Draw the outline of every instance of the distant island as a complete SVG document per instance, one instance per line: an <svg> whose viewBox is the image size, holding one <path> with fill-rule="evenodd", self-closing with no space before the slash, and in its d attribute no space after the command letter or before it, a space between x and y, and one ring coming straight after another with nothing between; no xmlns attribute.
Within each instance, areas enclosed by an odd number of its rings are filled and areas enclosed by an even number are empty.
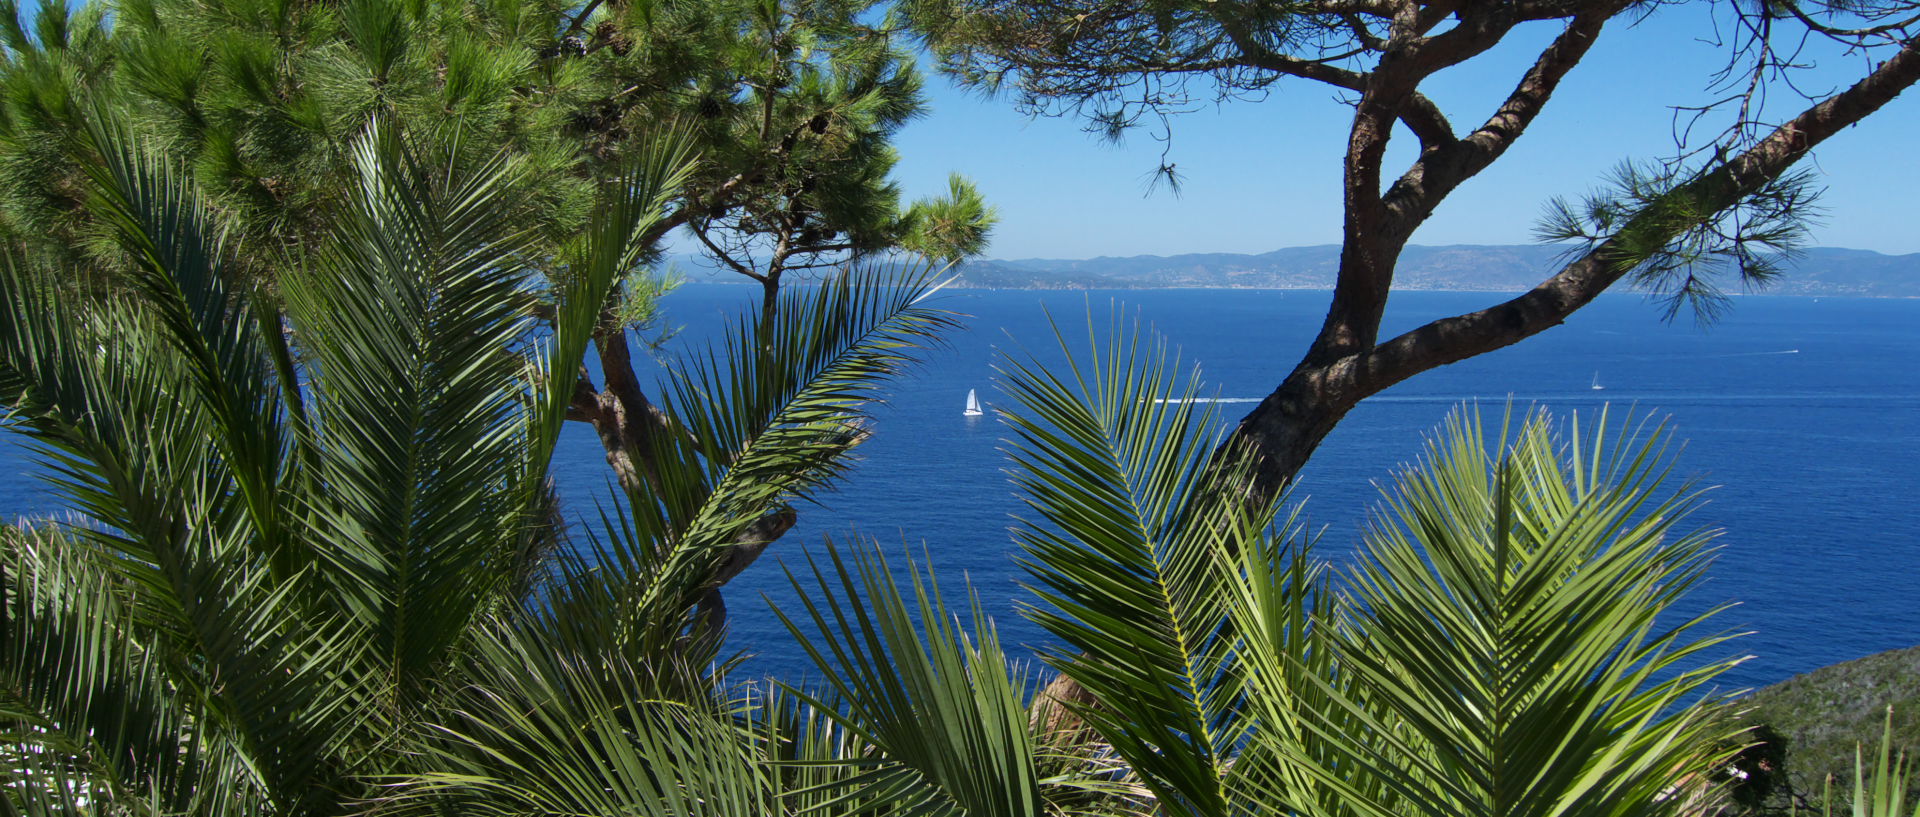
<svg viewBox="0 0 1920 817"><path fill-rule="evenodd" d="M1081 260L1024 259L972 261L962 266L953 287L992 289L1150 289L1173 288L1331 289L1340 251L1336 244L1283 249L1261 254L1198 253L1169 256L1104 257ZM1535 285L1564 261L1565 247L1534 245L1458 245L1450 246L1408 246L1396 273L1396 290L1522 291ZM1787 274L1755 294L1814 296L1920 297L1920 253L1894 256L1865 250L1813 247L1786 264ZM1736 281L1727 287L1729 293L1745 292Z"/></svg>

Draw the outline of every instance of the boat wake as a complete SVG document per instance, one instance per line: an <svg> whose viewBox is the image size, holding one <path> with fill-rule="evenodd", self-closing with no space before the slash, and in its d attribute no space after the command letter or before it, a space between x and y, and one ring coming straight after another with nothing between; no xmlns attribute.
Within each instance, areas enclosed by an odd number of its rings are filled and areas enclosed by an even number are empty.
<svg viewBox="0 0 1920 817"><path fill-rule="evenodd" d="M1771 356L1799 354L1801 350L1795 349L1788 350L1732 353L1704 356L1708 358L1730 358L1760 356Z"/></svg>

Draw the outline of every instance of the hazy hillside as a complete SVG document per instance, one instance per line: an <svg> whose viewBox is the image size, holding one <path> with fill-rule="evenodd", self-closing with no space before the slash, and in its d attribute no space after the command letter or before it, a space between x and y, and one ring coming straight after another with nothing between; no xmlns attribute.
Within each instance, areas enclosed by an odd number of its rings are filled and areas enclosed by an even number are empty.
<svg viewBox="0 0 1920 817"><path fill-rule="evenodd" d="M971 262L963 267L957 286L1024 289L1151 288L1215 287L1222 288L1324 289L1331 288L1340 250L1335 244L1284 249L1256 255L1210 253L1167 256L1104 257L1080 260L1033 259ZM1562 248L1532 245L1408 246L1397 272L1398 285L1411 290L1459 290L1518 291L1531 287L1556 267L1563 254ZM1920 254L1890 256L1863 250L1817 247L1790 263L1787 276L1762 292L1772 294L1920 297Z"/></svg>

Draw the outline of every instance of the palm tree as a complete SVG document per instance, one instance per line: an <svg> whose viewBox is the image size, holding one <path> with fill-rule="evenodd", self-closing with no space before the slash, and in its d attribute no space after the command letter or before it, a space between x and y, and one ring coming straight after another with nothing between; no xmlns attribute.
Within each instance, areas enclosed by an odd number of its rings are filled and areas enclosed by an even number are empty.
<svg viewBox="0 0 1920 817"><path fill-rule="evenodd" d="M603 528L570 538L546 473L580 366L612 290L635 265L689 161L674 137L664 138L603 188L576 261L550 288L538 285L525 236L504 228L519 164L501 158L475 166L458 161L449 137L400 134L374 123L354 145L354 192L320 250L264 290L235 276L213 214L171 165L113 127L86 134L107 163L88 178L90 205L103 215L133 271L97 302L65 301L19 258L0 272L0 385L9 426L27 436L74 515L6 530L0 544L6 608L0 653L0 766L7 778L5 808L89 807L127 813L325 814L414 802L484 729L536 728L498 721L546 705L612 717L608 753L643 737L734 725L675 712L725 713L711 678L719 640L701 627L697 607L717 570L756 521L833 480L860 439L860 403L949 320L923 303L928 277L852 275L782 300L773 323L743 322L728 349L682 371L662 409L678 434L652 443L670 452L645 490L612 498ZM536 332L528 317L532 299L552 299L552 329Z"/></svg>
<svg viewBox="0 0 1920 817"><path fill-rule="evenodd" d="M1013 460L1034 517L1015 529L1040 600L1027 613L1061 643L1042 658L1093 695L1074 709L1152 794L1157 813L1182 815L1673 814L1695 807L1710 793L1686 790L1721 764L1737 730L1719 717L1711 680L1735 661L1710 655L1726 636L1697 634L1715 610L1689 617L1677 602L1706 569L1710 534L1679 529L1700 495L1689 488L1664 498L1660 487L1671 466L1658 425L1556 424L1544 411L1507 419L1494 434L1463 409L1428 446L1419 466L1399 474L1355 559L1341 572L1315 560L1293 510L1246 503L1247 461L1213 454L1218 428L1196 370L1181 376L1161 345L1115 328L1107 345L1061 374L1021 360L1005 365Z"/></svg>

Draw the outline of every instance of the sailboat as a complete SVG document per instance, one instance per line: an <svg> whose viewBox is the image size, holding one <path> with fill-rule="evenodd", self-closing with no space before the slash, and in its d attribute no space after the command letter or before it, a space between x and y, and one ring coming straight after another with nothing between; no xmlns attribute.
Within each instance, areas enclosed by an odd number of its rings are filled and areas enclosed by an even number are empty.
<svg viewBox="0 0 1920 817"><path fill-rule="evenodd" d="M963 412L963 416L979 416L984 413L982 409L975 390L970 389L967 396L965 408Z"/></svg>
<svg viewBox="0 0 1920 817"><path fill-rule="evenodd" d="M1602 390L1605 388L1598 382L1598 373L1595 371L1591 386L1591 390Z"/></svg>

